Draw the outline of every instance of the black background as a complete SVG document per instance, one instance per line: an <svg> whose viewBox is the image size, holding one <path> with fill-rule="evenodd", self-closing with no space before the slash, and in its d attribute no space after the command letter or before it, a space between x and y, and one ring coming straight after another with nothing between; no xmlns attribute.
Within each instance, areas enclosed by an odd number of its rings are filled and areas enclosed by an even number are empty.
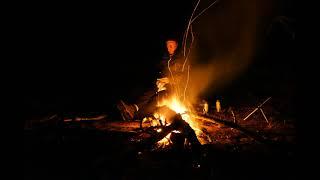
<svg viewBox="0 0 320 180"><path fill-rule="evenodd" d="M24 108L29 115L60 111L110 111L119 99L124 99L131 102L147 89L153 86L156 75L154 68L158 63L165 50L165 39L169 37L181 37L196 1L175 2L163 1L138 2L134 1L127 2L121 1L97 4L93 3L55 3L33 4L27 9L28 13L23 18L26 22L23 33L24 38L22 45L24 49L22 66L24 70L22 80ZM237 92L238 88L244 91L248 88L257 96L267 94L282 95L288 92L294 96L296 83L296 71L295 67L297 59L295 48L295 40L291 39L287 32L280 25L275 27L268 37L260 44L255 56L260 61L255 61L245 74L234 81L233 85L224 89L226 95L232 91ZM282 15L295 19L296 17L293 1L283 0L276 3L274 16ZM295 22L290 26L295 31Z"/></svg>

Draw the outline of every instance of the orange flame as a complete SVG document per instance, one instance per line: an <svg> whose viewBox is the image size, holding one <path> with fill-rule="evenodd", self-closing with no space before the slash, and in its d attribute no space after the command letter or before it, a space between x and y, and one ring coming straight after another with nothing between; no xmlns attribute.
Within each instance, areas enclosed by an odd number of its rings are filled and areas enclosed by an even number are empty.
<svg viewBox="0 0 320 180"><path fill-rule="evenodd" d="M185 105L176 97L172 97L172 98L164 100L160 103L159 102L158 106L166 106L177 113L181 114L183 120L187 122L196 133L197 136L199 136L202 131L200 129L195 119L194 119L190 116L191 110ZM168 134L168 135L159 141L157 143L157 147L165 147L171 144L172 143L170 139L171 133ZM160 118L162 121L163 123L165 120L165 116L157 113L154 114L156 118ZM181 132L176 132L179 133Z"/></svg>
<svg viewBox="0 0 320 180"><path fill-rule="evenodd" d="M174 96L175 97L173 97L169 99L164 100L157 105L160 106L166 106L170 108L172 110L181 115L183 120L187 122L196 132L196 134L199 129L198 126L195 120L190 116L191 110L190 108L186 108L188 107L182 103L178 98ZM164 115L157 115L160 116L160 120L161 118L165 120L165 119Z"/></svg>

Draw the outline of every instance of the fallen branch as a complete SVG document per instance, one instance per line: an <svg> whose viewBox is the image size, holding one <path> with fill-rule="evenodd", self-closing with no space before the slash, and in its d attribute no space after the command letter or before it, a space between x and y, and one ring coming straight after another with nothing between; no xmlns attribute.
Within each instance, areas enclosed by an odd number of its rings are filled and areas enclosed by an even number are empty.
<svg viewBox="0 0 320 180"><path fill-rule="evenodd" d="M228 120L216 117L212 117L207 115L199 116L201 115L192 115L193 118L199 119L210 122L214 122L221 125L221 124L238 130L244 134L254 139L258 142L266 144L270 143L270 141L264 138L260 135L255 132L249 130L242 127L237 124L233 123L232 120Z"/></svg>

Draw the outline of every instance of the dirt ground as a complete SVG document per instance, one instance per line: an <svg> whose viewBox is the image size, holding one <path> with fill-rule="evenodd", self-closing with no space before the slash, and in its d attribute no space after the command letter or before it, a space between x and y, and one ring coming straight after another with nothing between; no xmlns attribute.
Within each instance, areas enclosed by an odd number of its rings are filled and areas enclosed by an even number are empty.
<svg viewBox="0 0 320 180"><path fill-rule="evenodd" d="M131 139L138 136L143 132L139 128L139 121L132 121L128 122L106 119L98 121L90 121L66 123L62 126L50 125L33 128L25 128L24 133L24 179L153 179L296 179L297 172L296 139L296 132L293 119L281 119L272 107L265 106L264 111L270 123L266 123L259 110L244 122L243 118L255 108L234 109L237 125L266 139L268 143L261 143L236 128L214 122L206 121L203 125L203 129L212 141L202 145L200 152L186 151L173 151L169 149L154 151L149 148L141 148ZM222 119L233 122L232 115L227 112L217 113L212 108L208 116Z"/></svg>

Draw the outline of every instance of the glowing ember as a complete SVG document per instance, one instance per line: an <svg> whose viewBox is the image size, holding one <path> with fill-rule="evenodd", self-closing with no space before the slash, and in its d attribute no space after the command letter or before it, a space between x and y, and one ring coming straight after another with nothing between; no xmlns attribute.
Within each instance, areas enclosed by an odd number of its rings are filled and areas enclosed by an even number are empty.
<svg viewBox="0 0 320 180"><path fill-rule="evenodd" d="M165 120L166 120L165 116L157 113L154 113L153 115L156 119L160 119L163 126L165 123L166 125Z"/></svg>
<svg viewBox="0 0 320 180"><path fill-rule="evenodd" d="M171 144L172 143L170 139L171 133L169 133L166 137L157 142L157 144L156 144L158 148L163 148Z"/></svg>
<svg viewBox="0 0 320 180"><path fill-rule="evenodd" d="M172 132L177 133L181 133L181 132L177 130L173 130Z"/></svg>

